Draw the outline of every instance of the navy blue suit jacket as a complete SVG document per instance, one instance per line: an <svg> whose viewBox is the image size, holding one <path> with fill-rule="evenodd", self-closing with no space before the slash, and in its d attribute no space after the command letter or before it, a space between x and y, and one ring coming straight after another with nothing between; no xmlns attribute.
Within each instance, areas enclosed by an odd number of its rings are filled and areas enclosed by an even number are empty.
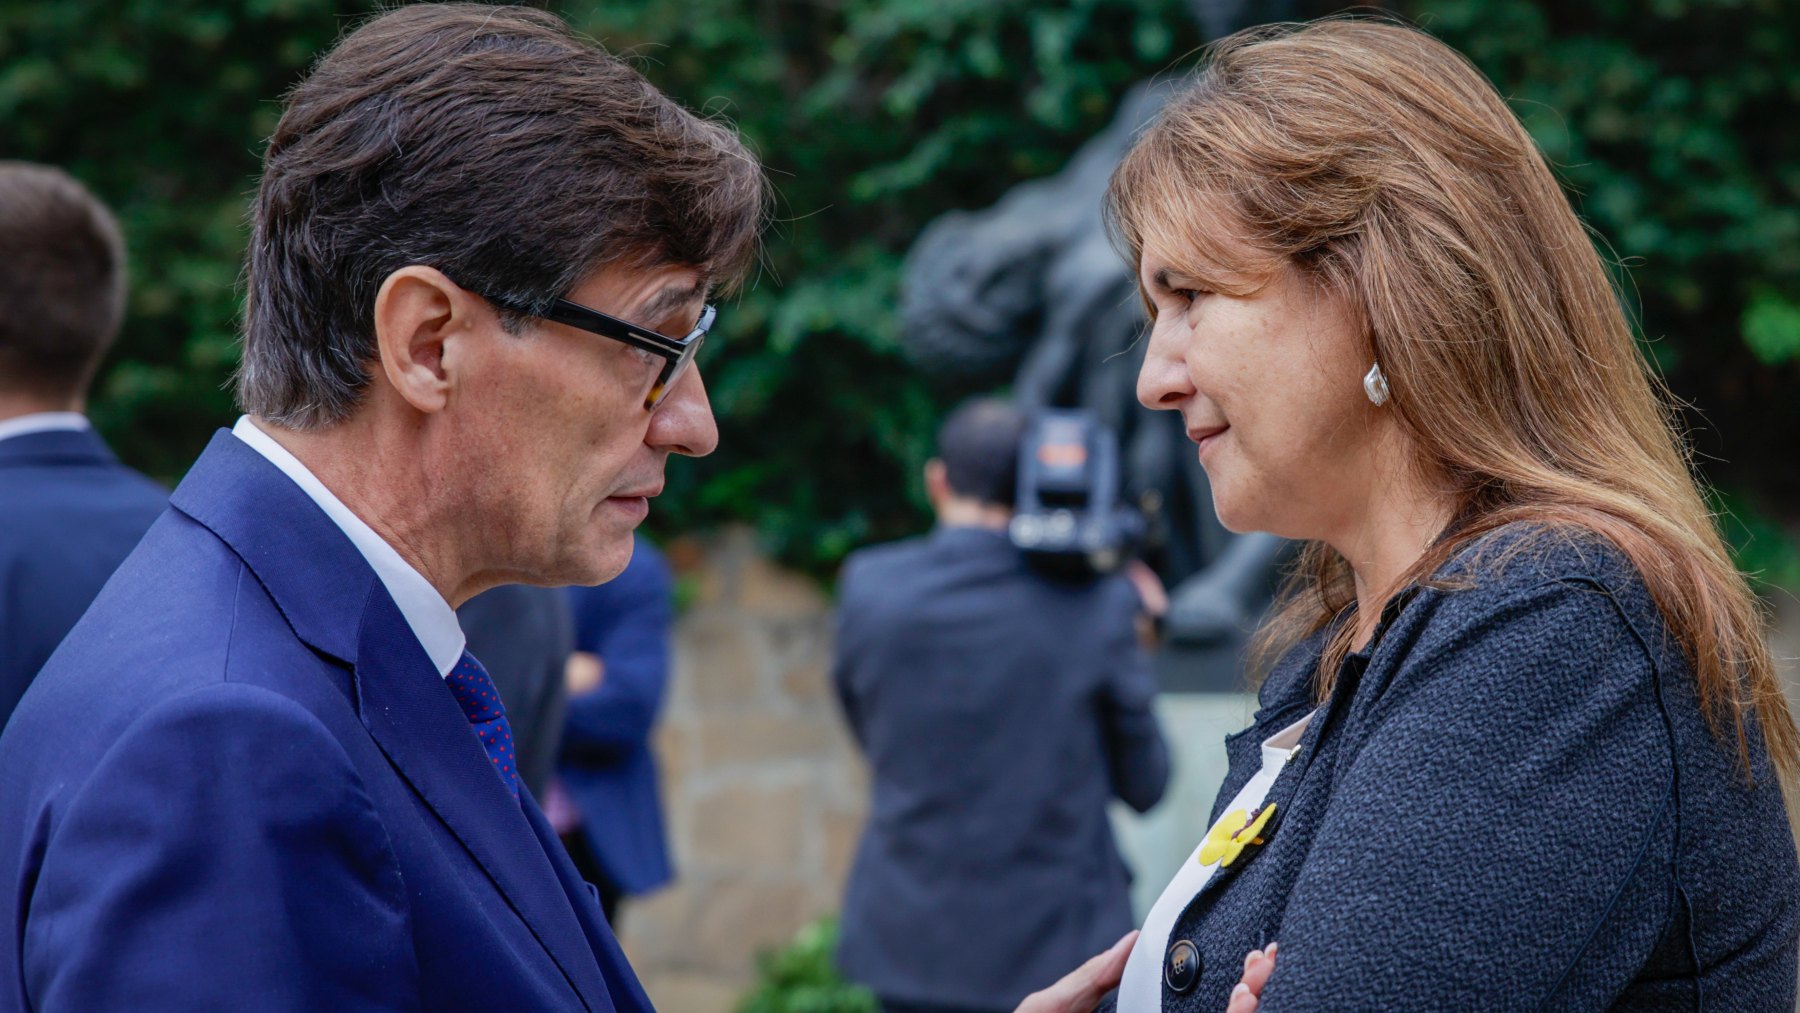
<svg viewBox="0 0 1800 1013"><path fill-rule="evenodd" d="M863 550L850 557L841 574L834 680L850 725L868 757L872 783L871 812L845 895L839 961L845 973L887 999L1008 1011L1028 993L1050 984L1132 928L1128 871L1116 848L1106 810L1115 795L1141 812L1159 801L1170 771L1167 751L1151 709L1156 684L1135 632L1138 598L1122 577L1077 584L1051 581L1034 572L1002 533L950 526L922 539Z"/></svg>
<svg viewBox="0 0 1800 1013"><path fill-rule="evenodd" d="M599 911L529 794L515 802L489 762L467 720L375 574L340 530L275 466L227 433L217 434L150 531L29 689L0 745L0 1010L646 1010L650 1007Z"/></svg>
<svg viewBox="0 0 1800 1013"><path fill-rule="evenodd" d="M26 687L118 566L166 506L167 491L119 462L93 431L48 431L0 440L0 727L4 726Z"/></svg>
<svg viewBox="0 0 1800 1013"><path fill-rule="evenodd" d="M625 895L643 894L668 882L674 877L666 842L656 760L650 748L650 736L667 689L674 590L666 560L647 539L639 535L630 564L616 579L596 587L570 588L578 649L601 657L605 676L598 689L569 698L558 774L582 815L584 834L601 869Z"/></svg>

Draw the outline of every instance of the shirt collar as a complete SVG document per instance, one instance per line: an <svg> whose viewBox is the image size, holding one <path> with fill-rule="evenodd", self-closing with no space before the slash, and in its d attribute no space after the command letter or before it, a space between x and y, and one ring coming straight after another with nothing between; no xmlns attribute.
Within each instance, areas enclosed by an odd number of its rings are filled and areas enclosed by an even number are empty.
<svg viewBox="0 0 1800 1013"><path fill-rule="evenodd" d="M458 663L467 643L453 610L432 585L387 542L337 498L303 463L245 416L235 423L231 433L271 462L299 486L343 532L375 572L441 676L446 676Z"/></svg>
<svg viewBox="0 0 1800 1013"><path fill-rule="evenodd" d="M59 431L84 431L90 428L90 422L82 413L73 411L53 411L27 414L0 421L0 440L42 432Z"/></svg>

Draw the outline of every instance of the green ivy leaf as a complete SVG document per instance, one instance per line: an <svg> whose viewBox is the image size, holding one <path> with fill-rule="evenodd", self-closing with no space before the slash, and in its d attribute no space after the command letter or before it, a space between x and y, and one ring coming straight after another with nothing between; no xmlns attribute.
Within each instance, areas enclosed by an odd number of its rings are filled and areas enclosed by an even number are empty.
<svg viewBox="0 0 1800 1013"><path fill-rule="evenodd" d="M1742 336L1745 344L1762 363L1773 366L1800 359L1800 306L1771 290L1763 290L1754 295L1743 313Z"/></svg>

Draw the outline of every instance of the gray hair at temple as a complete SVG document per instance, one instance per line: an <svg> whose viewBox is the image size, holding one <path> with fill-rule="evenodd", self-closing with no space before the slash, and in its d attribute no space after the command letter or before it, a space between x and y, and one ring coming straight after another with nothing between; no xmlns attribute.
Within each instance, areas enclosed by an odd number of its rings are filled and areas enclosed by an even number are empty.
<svg viewBox="0 0 1800 1013"><path fill-rule="evenodd" d="M317 430L350 417L370 380L369 365L378 357L373 326L374 299L387 275L412 263L436 267L459 285L525 312L496 307L509 332L521 334L528 319L604 267L696 267L710 285L732 288L753 264L769 198L761 167L730 126L694 115L661 93L633 69L542 10L472 4L418 4L379 15L346 36L291 93L268 147L254 208L237 398L243 410L292 428Z"/></svg>

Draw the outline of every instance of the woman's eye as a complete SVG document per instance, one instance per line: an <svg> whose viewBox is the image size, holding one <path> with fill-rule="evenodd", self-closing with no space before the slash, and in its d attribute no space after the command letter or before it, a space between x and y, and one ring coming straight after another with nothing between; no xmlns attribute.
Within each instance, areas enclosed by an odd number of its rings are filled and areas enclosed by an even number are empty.
<svg viewBox="0 0 1800 1013"><path fill-rule="evenodd" d="M1185 303L1190 305L1197 301L1202 296L1208 294L1205 290L1187 288L1173 290L1173 294Z"/></svg>

